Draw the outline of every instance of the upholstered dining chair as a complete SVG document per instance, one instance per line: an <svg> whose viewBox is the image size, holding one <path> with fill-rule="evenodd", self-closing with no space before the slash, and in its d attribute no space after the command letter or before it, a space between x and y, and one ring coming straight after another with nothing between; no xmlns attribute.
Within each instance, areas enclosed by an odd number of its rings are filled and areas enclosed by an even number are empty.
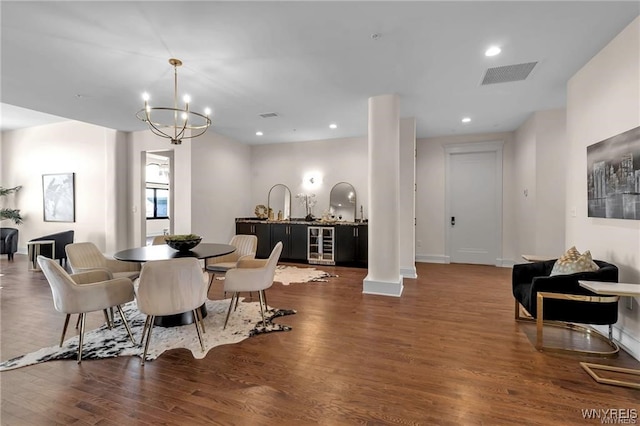
<svg viewBox="0 0 640 426"><path fill-rule="evenodd" d="M134 289L132 281L127 278L121 278L111 279L107 271L101 270L96 270L70 275L54 260L39 255L37 261L45 276L50 286L53 297L54 307L58 311L66 314L60 344L62 346L69 321L70 314L80 314L80 331L78 349L77 362L81 364L85 325L86 313L116 307L122 319L123 323L132 342L136 344L121 305L134 299Z"/></svg>
<svg viewBox="0 0 640 426"><path fill-rule="evenodd" d="M272 285L278 261L283 247L282 242L278 242L274 247L268 259L264 260L258 259L245 259L239 261L236 268L227 271L224 283L224 292L232 292L232 296L223 329L226 327L232 309L234 305L234 297L236 308L238 302L239 292L251 292L255 291L259 292L259 302L263 323L266 327L264 312L267 308L265 290Z"/></svg>
<svg viewBox="0 0 640 426"><path fill-rule="evenodd" d="M238 260L255 259L257 247L257 237L254 235L241 235L243 234L233 236L229 244L235 247L235 251L227 255L205 259L205 270L210 273L209 288L211 285L217 273L218 274L224 274L228 271L237 267Z"/></svg>
<svg viewBox="0 0 640 426"><path fill-rule="evenodd" d="M102 254L95 244L88 242L80 242L66 245L66 251L69 264L73 272L77 273L97 269L101 269L107 271L111 274L111 278L129 278L133 280L139 276L141 265L135 262L126 262L108 258Z"/></svg>
<svg viewBox="0 0 640 426"><path fill-rule="evenodd" d="M166 235L158 235L160 236L155 236L152 240L151 245L161 245L166 244Z"/></svg>
<svg viewBox="0 0 640 426"><path fill-rule="evenodd" d="M141 365L144 365L151 338L155 316L173 315L191 311L193 316L199 341L203 352L204 346L201 333L205 332L200 315L200 308L207 299L207 273L203 271L197 258L179 258L178 259L151 261L144 264L141 270L137 292L137 301L139 310L147 316L143 330L141 344L146 340Z"/></svg>

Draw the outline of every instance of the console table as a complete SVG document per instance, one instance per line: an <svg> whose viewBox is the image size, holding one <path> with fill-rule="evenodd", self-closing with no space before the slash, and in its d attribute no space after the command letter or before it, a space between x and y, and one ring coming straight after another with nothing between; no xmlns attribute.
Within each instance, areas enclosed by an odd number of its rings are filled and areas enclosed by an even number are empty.
<svg viewBox="0 0 640 426"><path fill-rule="evenodd" d="M596 382L606 384L617 386L628 387L636 389L640 389L640 381L633 381L619 380L601 377L597 374L596 370L608 371L640 377L640 369L635 369L623 368L600 364L593 363L579 362L582 367ZM600 295L610 295L634 297L640 297L640 284L603 282L595 281L584 281L580 280L579 283L580 286Z"/></svg>

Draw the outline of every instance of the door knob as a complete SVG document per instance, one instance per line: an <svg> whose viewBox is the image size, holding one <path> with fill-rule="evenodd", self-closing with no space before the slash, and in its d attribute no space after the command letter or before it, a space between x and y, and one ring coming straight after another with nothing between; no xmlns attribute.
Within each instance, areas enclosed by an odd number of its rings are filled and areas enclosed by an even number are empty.
<svg viewBox="0 0 640 426"><path fill-rule="evenodd" d="M451 226L455 226L455 218L453 215L451 218Z"/></svg>

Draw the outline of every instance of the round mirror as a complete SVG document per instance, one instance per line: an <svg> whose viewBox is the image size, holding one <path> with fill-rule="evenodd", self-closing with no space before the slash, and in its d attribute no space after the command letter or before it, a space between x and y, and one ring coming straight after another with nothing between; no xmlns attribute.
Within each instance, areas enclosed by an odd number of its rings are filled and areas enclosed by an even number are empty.
<svg viewBox="0 0 640 426"><path fill-rule="evenodd" d="M356 214L356 193L354 187L350 184L346 182L340 182L333 186L330 193L330 207L329 212L332 217L330 218L340 221L355 222Z"/></svg>
<svg viewBox="0 0 640 426"><path fill-rule="evenodd" d="M268 194L268 211L273 211L273 217L268 219L281 220L287 220L290 218L291 204L291 194L289 188L283 184L275 184L270 190Z"/></svg>

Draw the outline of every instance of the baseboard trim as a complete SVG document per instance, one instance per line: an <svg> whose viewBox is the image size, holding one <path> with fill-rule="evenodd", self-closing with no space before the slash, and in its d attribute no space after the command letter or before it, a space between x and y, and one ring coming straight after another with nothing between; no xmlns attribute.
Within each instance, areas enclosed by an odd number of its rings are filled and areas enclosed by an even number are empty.
<svg viewBox="0 0 640 426"><path fill-rule="evenodd" d="M449 256L441 255L416 255L416 262L425 263L433 263L446 264L450 263L449 258Z"/></svg>
<svg viewBox="0 0 640 426"><path fill-rule="evenodd" d="M373 280L369 278L369 274L363 281L363 294L387 296L400 297L403 291L403 278L400 274L397 282Z"/></svg>
<svg viewBox="0 0 640 426"><path fill-rule="evenodd" d="M400 275L405 278L414 279L418 278L416 269L415 265L413 266L405 267L401 267L400 270Z"/></svg>
<svg viewBox="0 0 640 426"><path fill-rule="evenodd" d="M513 267L517 262L511 259L504 259L498 258L497 261L496 266L501 267L509 268L513 268Z"/></svg>

